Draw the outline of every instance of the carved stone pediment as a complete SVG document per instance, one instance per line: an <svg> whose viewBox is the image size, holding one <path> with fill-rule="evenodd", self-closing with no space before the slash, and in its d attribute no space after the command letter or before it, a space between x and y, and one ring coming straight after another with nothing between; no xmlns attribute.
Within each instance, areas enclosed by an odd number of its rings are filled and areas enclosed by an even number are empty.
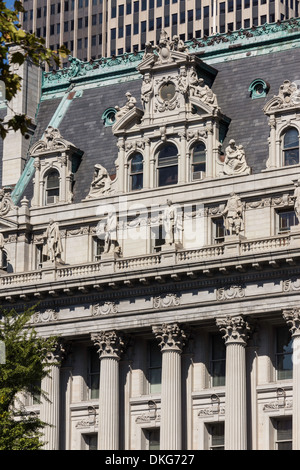
<svg viewBox="0 0 300 470"><path fill-rule="evenodd" d="M143 115L143 111L139 108L133 107L133 108L126 111L125 109L124 114L120 114L120 116L116 116L116 121L112 127L112 132L116 135L119 133L123 133L124 131L134 127L134 126L139 124L141 120ZM122 108L120 108L121 113L122 112Z"/></svg>
<svg viewBox="0 0 300 470"><path fill-rule="evenodd" d="M50 126L45 130L43 137L31 147L30 152L30 156L35 156L43 154L48 154L54 152L59 152L68 150L75 147L74 145L63 138L62 137L59 130Z"/></svg>
<svg viewBox="0 0 300 470"><path fill-rule="evenodd" d="M264 106L264 111L266 114L270 114L275 111L280 111L284 109L289 108L300 107L300 90L296 83L285 80L281 86L280 86L278 95L269 100L265 107Z"/></svg>

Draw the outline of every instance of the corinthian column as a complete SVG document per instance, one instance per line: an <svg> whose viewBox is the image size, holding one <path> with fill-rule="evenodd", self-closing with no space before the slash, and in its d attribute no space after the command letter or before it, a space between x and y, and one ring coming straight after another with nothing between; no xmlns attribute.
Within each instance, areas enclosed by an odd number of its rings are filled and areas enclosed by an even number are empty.
<svg viewBox="0 0 300 470"><path fill-rule="evenodd" d="M177 324L161 324L163 325L153 327L153 331L156 337L159 341L159 345L162 353L162 379L161 402L161 417L160 440L160 448L163 450L180 450L182 445L182 429L181 416L182 412L181 393L181 355L186 337L184 333Z"/></svg>
<svg viewBox="0 0 300 470"><path fill-rule="evenodd" d="M99 404L99 423L98 446L98 450L118 450L119 446L119 360L124 347L123 339L114 331L108 331L92 335L92 339L98 348L99 357L101 362L100 369Z"/></svg>
<svg viewBox="0 0 300 470"><path fill-rule="evenodd" d="M41 398L41 421L47 424L44 429L44 439L43 437L44 444L43 449L48 450L59 450L59 427L60 399L59 401L60 393L60 367L61 361L65 352L62 343L58 343L56 351L49 353L47 358L48 366L48 374L42 381L41 388L46 395L46 398Z"/></svg>
<svg viewBox="0 0 300 470"><path fill-rule="evenodd" d="M293 340L293 414L292 421L293 450L300 450L300 309L292 309L290 310L286 310L283 312L283 316L290 328Z"/></svg>
<svg viewBox="0 0 300 470"><path fill-rule="evenodd" d="M242 316L230 317L217 320L217 324L224 333L224 338L226 346L226 370L225 423L225 450L246 450L247 446L246 393L246 365L245 348L248 335L249 326L244 320Z"/></svg>

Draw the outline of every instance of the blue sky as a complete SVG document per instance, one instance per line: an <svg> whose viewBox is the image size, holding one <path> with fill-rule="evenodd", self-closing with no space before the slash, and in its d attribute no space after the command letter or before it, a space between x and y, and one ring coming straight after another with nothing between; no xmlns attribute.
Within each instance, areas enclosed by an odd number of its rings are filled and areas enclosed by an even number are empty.
<svg viewBox="0 0 300 470"><path fill-rule="evenodd" d="M6 0L6 5L8 8L12 8L14 4L14 0Z"/></svg>

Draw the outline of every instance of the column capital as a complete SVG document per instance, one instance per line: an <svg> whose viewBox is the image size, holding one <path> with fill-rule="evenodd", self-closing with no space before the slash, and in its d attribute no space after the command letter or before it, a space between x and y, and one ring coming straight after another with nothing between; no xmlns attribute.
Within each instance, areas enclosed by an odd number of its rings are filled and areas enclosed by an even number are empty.
<svg viewBox="0 0 300 470"><path fill-rule="evenodd" d="M300 336L300 308L296 308L292 309L288 309L283 311L283 316L290 329L290 331L293 337L298 336Z"/></svg>
<svg viewBox="0 0 300 470"><path fill-rule="evenodd" d="M226 345L230 344L237 343L241 344L245 346L247 342L250 330L250 326L246 320L240 314L239 316L228 316L225 318L216 319L216 323L219 328L221 332L225 332L223 337Z"/></svg>
<svg viewBox="0 0 300 470"><path fill-rule="evenodd" d="M101 331L97 333L91 335L91 338L96 346L98 347L98 351L100 359L107 358L114 358L120 360L121 355L125 348L125 341L123 335L119 334L114 330L110 331Z"/></svg>
<svg viewBox="0 0 300 470"><path fill-rule="evenodd" d="M49 364L53 364L60 365L60 364L66 357L70 350L70 343L66 342L63 340L58 340L55 345L53 349L46 354L45 361Z"/></svg>
<svg viewBox="0 0 300 470"><path fill-rule="evenodd" d="M176 351L181 353L186 341L187 336L183 330L179 326L177 323L169 324L164 323L161 325L157 325L152 327L153 332L156 338L159 342L159 345L161 349L161 352L170 351Z"/></svg>

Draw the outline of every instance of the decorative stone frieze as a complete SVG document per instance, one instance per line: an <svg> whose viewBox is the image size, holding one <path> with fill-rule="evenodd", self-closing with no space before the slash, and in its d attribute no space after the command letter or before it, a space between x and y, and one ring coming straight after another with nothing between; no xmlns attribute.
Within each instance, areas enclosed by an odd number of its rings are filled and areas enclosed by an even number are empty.
<svg viewBox="0 0 300 470"><path fill-rule="evenodd" d="M58 319L58 313L56 310L52 309L48 309L42 312L35 312L32 317L33 324L34 323L47 323L55 321L59 320Z"/></svg>
<svg viewBox="0 0 300 470"><path fill-rule="evenodd" d="M282 281L282 288L283 292L298 291L300 290L300 279L296 278L291 278Z"/></svg>
<svg viewBox="0 0 300 470"><path fill-rule="evenodd" d="M216 292L216 299L219 301L231 300L237 298L241 298L245 297L245 286L243 285L231 285L233 286L222 287L217 289Z"/></svg>
<svg viewBox="0 0 300 470"><path fill-rule="evenodd" d="M99 303L93 306L92 309L92 315L95 316L103 315L114 314L118 313L118 308L116 303L115 302L107 301L105 302Z"/></svg>
<svg viewBox="0 0 300 470"><path fill-rule="evenodd" d="M153 299L153 308L157 309L162 308L166 308L180 305L180 297L175 293L170 293L163 296L155 296Z"/></svg>

